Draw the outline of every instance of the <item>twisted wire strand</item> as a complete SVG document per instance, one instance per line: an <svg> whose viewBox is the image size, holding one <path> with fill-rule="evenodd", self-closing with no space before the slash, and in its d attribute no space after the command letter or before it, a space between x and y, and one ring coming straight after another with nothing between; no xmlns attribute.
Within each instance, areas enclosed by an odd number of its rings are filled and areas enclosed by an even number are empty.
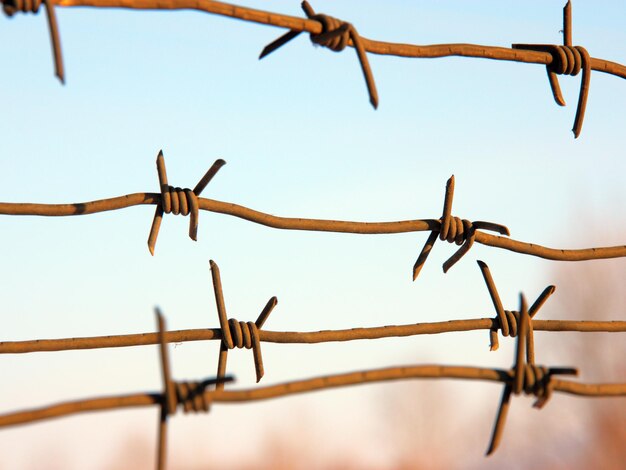
<svg viewBox="0 0 626 470"><path fill-rule="evenodd" d="M371 105L376 109L378 105L378 95L376 87L364 46L359 34L352 24L343 21L324 14L316 14L314 10L306 0L301 5L307 17L311 20L319 22L322 28L320 33L310 33L310 38L313 43L326 47L335 52L341 52L351 43L355 48L367 86ZM302 31L292 29L288 32L266 46L260 54L259 59L262 59L287 43L299 35Z"/></svg>
<svg viewBox="0 0 626 470"><path fill-rule="evenodd" d="M419 272L442 229L442 223L447 219L456 232L452 231L454 240L459 232L457 218L446 217L446 207L451 207L455 179L451 177L446 187L443 219L421 219L384 222L364 222L284 217L276 216L232 203L198 197L198 209L240 218L247 221L278 229L363 234L388 234L427 231L431 233L414 266L413 274L415 278ZM467 224L461 221L464 244L444 265L444 270L448 269L466 253L474 242L519 253L551 260L568 261L578 261L626 257L626 245L580 249L556 249L485 233L480 229L509 233L504 225L478 221L471 223L471 230L466 228ZM159 210L166 196L162 193L146 193L129 194L122 196L88 202L68 204L51 204L0 202L0 213L5 215L58 216L77 216L122 209L139 205L157 205L148 243L151 253L153 253L162 217ZM193 191L197 197L204 188L225 162L219 158L212 166Z"/></svg>
<svg viewBox="0 0 626 470"><path fill-rule="evenodd" d="M54 7L54 0L0 0L2 4L5 15L11 17L18 12L25 13L30 13L37 14L42 4L45 6L52 49L55 67L55 74L63 85L65 82L65 78L59 30Z"/></svg>

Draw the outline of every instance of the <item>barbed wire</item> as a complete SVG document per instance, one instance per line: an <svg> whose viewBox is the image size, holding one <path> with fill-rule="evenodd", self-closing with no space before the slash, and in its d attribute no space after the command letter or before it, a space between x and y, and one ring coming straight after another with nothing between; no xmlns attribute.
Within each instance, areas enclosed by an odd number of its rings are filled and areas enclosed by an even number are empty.
<svg viewBox="0 0 626 470"><path fill-rule="evenodd" d="M279 300L272 296L255 321L228 319L218 264L210 262L219 328L181 330L168 332L161 312L156 309L157 332L107 336L0 342L0 354L108 348L159 344L163 391L80 400L0 415L0 428L75 414L81 412L156 405L160 406L157 469L165 469L167 457L167 424L180 408L185 412L209 412L213 403L237 403L283 397L294 394L367 383L415 378L449 378L497 382L504 385L487 453L494 453L502 438L511 397L522 393L535 396L537 409L543 407L555 392L591 397L626 396L626 383L583 383L560 379L556 375L577 375L577 369L570 367L546 367L535 363L534 331L626 332L626 321L538 320L534 318L555 290L555 286L547 286L529 308L522 294L519 310L505 310L488 266L482 260L478 263L496 313L496 317L426 323L304 332L269 331L262 328ZM563 8L563 45L543 44L514 44L509 48L465 44L413 45L376 41L361 36L352 24L315 11L305 0L302 4L306 19L206 0L0 0L7 17L19 13L37 13L42 5L46 8L56 74L63 84L65 79L55 6L120 7L134 9L194 9L248 21L285 28L289 31L265 47L259 58L267 56L304 32L308 32L312 42L338 52L350 46L355 48L373 107L378 107L378 93L367 53L419 58L458 56L492 59L545 65L553 97L558 105L565 106L557 75L582 75L573 132L577 138L582 130L592 69L626 79L626 66L590 56L586 49L573 43L571 1ZM458 250L442 265L445 273L467 253L475 242L516 252L553 260L572 261L626 257L626 245L572 250L555 249L511 239L507 226L491 222L466 220L452 215L455 176L447 181L442 216L437 219L421 219L386 222L362 222L280 217L235 204L199 197L224 163L217 159L193 189L169 186L163 153L156 158L160 193L137 193L89 202L69 204L0 203L0 214L13 215L59 216L84 215L142 205L156 205L148 241L149 252L153 255L164 214L190 216L189 237L196 241L200 210L229 215L277 229L366 234L384 234L429 231L429 235L413 267L413 280L417 278L438 238L459 245ZM463 366L425 365L394 367L323 376L250 389L226 390L224 384L234 379L226 374L228 351L235 348L252 349L257 383L265 375L260 343L315 343L457 332L489 329L490 348L493 352L499 348L498 330L505 336L516 337L515 362L510 370ZM220 345L216 376L198 381L174 381L172 377L167 343L219 339Z"/></svg>
<svg viewBox="0 0 626 470"><path fill-rule="evenodd" d="M275 229L361 234L392 234L427 231L431 232L413 267L413 280L417 278L437 238L462 246L444 264L442 269L446 272L467 253L475 242L485 245L551 260L566 261L579 261L626 257L626 245L580 249L556 249L490 234L482 230L490 230L509 237L509 229L504 225L482 221L471 222L451 215L455 183L454 175L447 181L443 212L441 219L420 219L385 222L362 222L284 217L276 216L232 203L199 197L199 195L225 163L223 159L217 159L193 190L169 186L162 151L157 155L157 170L159 175L160 193L134 193L116 197L80 203L54 204L0 202L0 214L56 217L61 216L75 216L117 210L139 205L157 205L148 240L149 251L153 255L163 213L190 215L189 236L195 241L197 237L198 211L202 210L236 217Z"/></svg>
<svg viewBox="0 0 626 470"><path fill-rule="evenodd" d="M311 332L268 332L261 329L277 303L276 297L271 297L256 321L244 323L227 317L219 266L211 259L210 264L220 329L214 329L168 332L161 312L156 308L157 332L133 335L12 342L0 342L0 353L9 353L130 346L159 344L163 389L163 393L146 393L81 400L0 415L0 428L89 411L110 410L120 408L160 405L160 412L157 455L157 469L162 470L166 465L167 431L168 420L181 406L185 412L208 412L213 403L243 402L282 397L292 394L365 383L414 378L450 378L495 381L505 384L487 454L495 451L502 437L511 395L523 393L536 396L535 407L542 408L555 391L585 396L626 396L626 383L588 384L555 379L555 374L577 375L576 368L536 366L533 332L537 330L558 331L626 331L626 321L598 322L541 321L532 319L556 289L549 285L528 310L524 296L520 295L520 311L504 310L488 266L480 260L478 264L497 313L495 318L343 330ZM234 379L225 375L228 349L245 347L253 350L257 382L262 378L264 371L260 346L261 341L277 342L313 343L472 330L470 329L490 329L491 351L498 348L497 330L501 330L504 336L517 336L516 360L512 369L508 370L461 366L431 365L396 367L325 376L264 387L240 390L224 390L224 384ZM216 338L221 341L216 377L197 381L174 381L171 377L167 343Z"/></svg>
<svg viewBox="0 0 626 470"><path fill-rule="evenodd" d="M360 384L414 378L449 378L498 382L505 385L487 455L493 453L501 439L511 394L525 393L537 397L536 407L544 406L554 391L588 397L605 397L626 396L626 383L609 383L595 384L574 382L553 378L559 374L577 375L576 368L550 368L534 365L534 351L527 347L525 361L524 356L525 345L532 344L532 331L530 327L530 318L523 295L520 295L520 333L517 338L516 361L512 369L508 370L462 366L426 365L395 367L324 376L251 389L225 390L218 386L232 379L228 377L219 377L198 382L175 382L171 377L164 320L157 308L157 318L163 388L163 392L141 393L81 400L0 415L0 427L7 427L86 412L110 410L119 408L138 407L157 405L161 407L157 456L157 466L159 470L165 468L167 439L167 421L181 406L185 412L208 412L213 403L237 403L277 398L301 393ZM207 390L211 384L217 384L215 389Z"/></svg>
<svg viewBox="0 0 626 470"><path fill-rule="evenodd" d="M232 349L228 344L247 346L256 350L259 361L255 360L258 380L263 376L257 373L263 369L259 342L287 344L314 344L326 342L340 342L358 340L484 330L490 330L490 350L498 350L498 329L505 336L518 336L520 312L504 310L488 266L482 261L477 261L497 313L496 318L482 318L411 324L302 332L286 331L270 331L261 328L278 302L277 297L271 297L253 327L247 323L242 324L234 319L227 320L220 274L218 264L211 260L210 265L220 327L171 331L164 333L164 342L169 343L181 343L195 341L218 340L222 342L221 348ZM139 333L133 334L87 337L0 342L0 354L15 354L138 346L160 344L159 333ZM556 286L547 286L529 309L532 331L569 332L626 332L626 321L608 321L538 320L533 317L556 290ZM223 368L218 365L218 377L224 374L226 362L224 357ZM231 344L226 336L231 335ZM220 359L223 353L220 349Z"/></svg>
<svg viewBox="0 0 626 470"><path fill-rule="evenodd" d="M456 56L540 64L546 66L552 93L557 104L565 106L556 74L576 75L582 70L581 86L573 130L575 137L579 136L582 129L592 69L626 79L626 65L591 57L583 46L572 46L572 8L569 0L563 10L563 45L541 44L513 44L511 48L470 44L448 44L426 45L403 44L372 40L359 35L353 24L322 14L316 14L307 1L301 3L307 18L303 18L208 0L31 0L1 0L6 15L11 16L17 12L37 12L42 1L46 6L57 74L63 83L64 79L59 36L53 6L66 7L120 8L144 10L168 10L191 9L250 22L290 29L287 33L264 48L259 58L263 58L303 32L309 33L312 42L329 48L334 51L340 51L349 46L356 48L371 102L375 109L378 105L378 94L366 53L415 58L436 58Z"/></svg>

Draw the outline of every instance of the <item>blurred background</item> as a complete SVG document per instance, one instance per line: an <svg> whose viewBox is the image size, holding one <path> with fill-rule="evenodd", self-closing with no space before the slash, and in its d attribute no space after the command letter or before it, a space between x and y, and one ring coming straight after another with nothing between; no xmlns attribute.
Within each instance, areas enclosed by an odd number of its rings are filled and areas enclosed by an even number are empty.
<svg viewBox="0 0 626 470"><path fill-rule="evenodd" d="M575 141L571 132L581 77L559 78L568 107L560 108L553 101L543 66L464 58L414 59L368 55L381 98L378 111L372 110L354 50L338 54L313 46L304 34L262 61L256 60L261 49L285 31L192 11L162 12L57 8L67 77L66 87L54 78L45 14L2 18L0 32L0 162L3 202L70 203L159 189L154 159L163 148L170 185L192 188L217 157L228 162L202 195L282 216L374 221L440 217L447 177L457 177L453 215L506 224L513 238L557 248L623 245L626 233L623 215L626 82L594 71L582 135ZM218 327L208 259L220 264L228 316L253 321L272 294L280 301L264 328L276 331L311 331L495 316L476 259L488 262L506 309L517 309L520 291L532 301L550 283L558 287L538 318L623 320L626 302L625 260L558 263L477 245L445 276L440 267L457 247L438 242L416 283L411 281L411 268L428 234L357 235L279 231L218 214L201 212L197 244L187 237L188 218L165 215L153 258L145 245L155 208L144 206L74 218L1 217L0 341L154 332L154 306L162 308L170 329ZM502 388L491 383L432 380L359 386L236 406L216 404L208 415L178 415L170 421L168 462L171 469L310 468L622 468L626 458L626 400L555 396L539 414L531 397L514 397L502 444L494 456L484 458ZM315 10L352 22L363 36L387 41L423 44L463 42L508 47L513 43L561 43L563 1L344 1L314 1ZM109 469L154 468L158 409L146 408L80 415L0 430L0 469ZM0 413L88 397L161 390L157 347L146 347L1 356ZM509 368L513 362L514 341L503 337L499 351L489 353L489 333L481 331L317 345L262 344L266 385L327 374L398 365L434 363ZM626 382L624 335L536 332L538 364L576 366L585 382ZM573 6L573 39L596 57L626 64L626 11L622 1L576 1ZM215 374L219 344L215 341L171 345L170 358L175 379L197 379ZM228 371L238 378L232 388L255 386L252 352L238 349L230 353ZM301 17L299 1L249 1L245 5Z"/></svg>

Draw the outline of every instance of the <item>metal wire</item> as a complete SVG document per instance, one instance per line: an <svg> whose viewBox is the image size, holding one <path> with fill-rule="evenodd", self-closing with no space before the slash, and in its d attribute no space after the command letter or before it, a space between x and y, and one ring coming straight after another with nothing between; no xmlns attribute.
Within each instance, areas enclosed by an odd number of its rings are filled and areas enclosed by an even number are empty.
<svg viewBox="0 0 626 470"><path fill-rule="evenodd" d="M452 199L454 191L454 176L447 182L443 216L439 219L420 219L389 222L362 222L280 217L228 202L198 197L200 193L225 162L218 158L193 191L192 200L197 199L198 209L237 217L252 222L279 229L364 234L384 234L432 231L413 268L413 279L417 277L437 237L453 242L462 243L461 247L443 266L445 272L468 252L474 242L511 251L552 260L567 261L576 261L626 257L626 245L580 249L557 249L515 240L507 237L488 234L482 230L489 230L508 236L509 231L506 226L490 222L478 221L472 222L451 216ZM189 195L190 190L170 190L165 172L163 155L160 151L157 160L163 168L159 173L161 193L135 193L107 199L71 204L48 204L0 202L0 214L11 215L55 216L75 216L122 209L138 205L157 205L148 241L149 251L153 253L163 212L167 212L168 197L171 205L173 191L181 196L173 197L178 201L183 194ZM197 216L191 218L190 235L195 235L197 228Z"/></svg>
<svg viewBox="0 0 626 470"><path fill-rule="evenodd" d="M534 320L535 316L555 290L555 286L547 286L529 309L522 294L518 311L504 309L488 266L482 261L478 262L496 313L496 317L314 332L275 332L261 329L278 302L276 297L271 297L254 323L227 318L219 267L211 260L211 270L220 328L167 331L163 315L156 309L157 332L99 337L0 342L0 354L118 347L159 344L163 388L161 392L88 399L0 415L0 428L89 411L156 405L160 407L158 434L157 468L165 469L167 457L167 423L180 407L185 412L209 412L213 403L235 403L283 397L293 394L366 383L414 378L450 378L499 382L504 386L487 454L494 452L502 438L511 396L523 393L537 397L535 407L542 408L555 392L586 396L626 396L626 383L589 384L558 379L556 375L576 375L576 368L548 367L535 364L534 331L625 332L626 321L603 321ZM560 105L565 105L557 76L583 73L573 131L576 138L582 130L592 69L626 78L626 66L591 57L584 47L573 45L571 1L566 3L563 13L564 45L538 44L513 44L512 49L468 44L449 44L422 46L380 42L361 37L352 24L315 11L305 0L302 5L306 19L277 14L205 0L0 0L6 16L21 12L37 13L42 3L46 7L57 76L64 81L60 42L54 6L118 7L140 9L175 9L190 8L249 21L287 28L289 32L268 45L261 54L261 59L304 32L310 33L311 41L337 52L349 46L355 47L373 107L378 106L378 94L366 52L407 57L439 57L454 56L477 57L545 65L554 99ZM485 230L509 236L508 227L495 223L462 219L452 215L455 176L448 179L441 218L374 223L278 217L235 204L198 197L225 162L217 159L193 190L169 186L163 155L160 151L157 160L160 193L136 193L114 198L75 204L38 204L0 203L1 214L56 216L82 215L140 205L157 205L148 240L149 253L154 253L163 214L190 216L189 237L196 241L200 209L234 216L256 223L279 229L371 234L431 231L413 267L413 280L417 278L437 238L461 247L443 264L445 273L470 250L474 242L553 260L574 261L626 256L626 245L574 250L559 250L488 234ZM226 372L228 350L236 348L252 349L257 382L265 375L260 342L291 343L313 343L407 336L489 329L491 350L498 350L498 329L505 336L517 337L515 360L510 370L440 365L424 365L388 368L324 376L253 389L224 390L224 383L233 380ZM167 343L216 339L221 342L216 377L198 381L173 381Z"/></svg>
<svg viewBox="0 0 626 470"><path fill-rule="evenodd" d="M276 297L271 298L255 322L242 323L227 318L219 268L215 262L210 261L220 329L200 330L211 334L202 339L220 339L221 343L217 377L199 382L195 381L176 382L171 378L167 342L191 340L178 332L167 333L164 319L160 311L156 310L158 332L151 334L7 343L0 343L0 353L97 348L159 343L163 388L162 393L149 393L82 400L0 415L0 428L74 414L85 411L108 410L117 408L160 405L158 434L157 469L165 469L167 454L167 423L181 405L185 412L209 412L212 403L227 402L242 402L276 398L292 394L365 383L413 378L457 378L501 382L505 385L487 455L495 451L502 437L511 395L523 393L536 395L536 407L543 407L554 391L589 396L626 396L626 384L586 384L555 379L556 374L577 374L575 368L551 368L535 365L533 330L541 329L541 322L531 319L555 290L554 285L546 288L529 310L521 294L519 312L504 312L488 266L482 260L478 263L498 314L497 318L463 321L441 323L310 333L266 332L260 330L277 303ZM497 329L502 329L504 335L517 336L516 362L510 371L472 367L436 365L399 367L325 376L254 389L229 391L224 390L224 383L233 379L225 375L227 351L235 347L253 348L258 383L263 375L263 366L260 350L260 341L292 342L294 336L303 335L298 342L336 341L452 331L465 331L475 328L487 328L491 330L492 350L497 349ZM573 322L589 324L589 328L577 331L597 331L604 327L598 322ZM608 328L604 331L626 331L626 322L612 322L616 328ZM210 384L215 384L215 389L209 389Z"/></svg>
<svg viewBox="0 0 626 470"><path fill-rule="evenodd" d="M555 98L560 105L565 105L555 74L568 72L558 70L578 70L583 69L583 78L573 131L576 138L580 134L586 105L591 70L603 72L626 79L626 66L606 60L590 57L583 46L572 46L571 33L571 4L568 0L564 10L564 46L515 44L510 48L468 44L417 45L393 43L368 39L359 35L352 24L321 14L316 14L306 1L302 5L308 18L302 18L209 0L57 0L53 3L60 7L81 7L165 10L191 9L256 23L285 28L291 30L266 47L261 54L261 59L304 31L310 33L312 41L335 50L341 50L347 46L355 47L368 88L371 103L376 108L378 104L378 95L366 53L417 58L435 58L457 56L540 64L547 66L550 83ZM60 47L56 30L56 24L52 19L50 25L57 66L57 72L62 80L62 65L60 57ZM0 0L5 8L5 12L13 6L17 0ZM53 10L50 6L48 11L50 19Z"/></svg>
<svg viewBox="0 0 626 470"><path fill-rule="evenodd" d="M497 330L501 330L504 336L517 337L519 313L504 311L488 267L483 261L477 261L484 277L488 290L494 301L498 315L494 318L481 318L438 322L336 330L327 330L308 332L268 331L261 328L278 302L276 296L270 299L254 324L257 329L259 342L290 344L314 344L326 342L339 342L368 339L373 339L480 330L490 330L490 350L498 350ZM159 333L141 333L139 334L116 335L89 337L0 342L0 354L21 354L26 353L125 347L160 344L162 339ZM232 333L233 328L227 319L218 264L211 260L210 264L220 328L178 330L164 333L163 338L166 343L180 343L193 341L220 340L227 350L235 346ZM626 332L626 321L597 321L541 320L533 319L532 325L533 331ZM548 286L528 310L532 319L554 291L556 286ZM255 359L255 367L258 372L263 370L262 362ZM256 343L242 339L242 345ZM257 346L259 359L261 358L259 345ZM501 312L505 312L503 322Z"/></svg>

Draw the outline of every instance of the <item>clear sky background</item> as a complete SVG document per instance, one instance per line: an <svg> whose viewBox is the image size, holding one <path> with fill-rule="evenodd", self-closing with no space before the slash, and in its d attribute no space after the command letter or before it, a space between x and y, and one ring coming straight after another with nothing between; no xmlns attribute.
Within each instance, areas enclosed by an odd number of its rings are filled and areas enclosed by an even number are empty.
<svg viewBox="0 0 626 470"><path fill-rule="evenodd" d="M372 109L354 50L338 53L312 46L305 34L260 62L259 51L285 30L191 11L161 12L57 8L67 77L66 87L54 78L45 14L0 20L0 164L3 201L72 203L159 189L155 161L159 149L164 151L170 185L192 188L217 157L228 161L202 195L282 216L374 221L440 217L447 178L456 175L454 215L506 224L514 238L559 249L624 244L626 82L594 71L582 135L576 141L571 133L581 76L559 78L568 107L559 108L552 99L544 66L465 58L415 59L368 55L381 98L378 111ZM268 330L308 331L491 316L495 315L475 259L489 263L506 309L517 309L520 290L532 300L554 279L556 266L575 277L593 265L600 275L624 280L625 262L589 262L566 265L478 245L445 276L440 267L457 247L438 242L417 282L411 282L411 268L428 234L358 235L279 231L218 214L201 212L197 244L187 237L188 218L165 215L154 258L145 245L155 208L145 206L75 218L1 217L0 340L86 336L155 331L153 308L160 305L172 330L218 326L208 264L212 258L220 265L229 316L253 321L269 297L276 295L280 302L265 325ZM399 457L398 438L423 451L452 445L463 467L501 466L538 446L546 453L569 449L585 432L579 413L587 401L558 396L538 415L524 398L513 409L500 451L487 461L484 457L501 386L444 381L416 386L388 384L350 388L249 405L215 405L209 416L175 416L170 425L170 468L230 468L293 450L304 468L354 461L362 468L391 468ZM316 10L352 22L366 38L420 44L464 42L508 47L513 43L561 43L563 1L392 1L319 1L312 4ZM130 468L153 467L157 413L156 408L91 414L0 430L0 468ZM160 390L161 382L157 349L153 347L1 356L0 412L95 396ZM488 332L303 346L262 344L267 384L331 373L404 364L437 363L509 368L515 342L503 338L499 352L488 352ZM626 10L622 1L574 1L572 38L596 57L626 64ZM215 374L219 344L214 341L171 346L171 362L176 379L197 379ZM542 333L537 361L569 366L580 334L564 347L551 347L555 334ZM230 354L228 370L237 376L237 387L255 386L252 352L238 349ZM302 16L298 1L247 1L247 6ZM517 443L516 422L550 430ZM571 318L551 300L541 312L541 318ZM591 318L623 319L623 310L588 312ZM625 381L626 376L591 377L597 381ZM577 294L559 287L557 298ZM565 416L562 429L553 424Z"/></svg>

